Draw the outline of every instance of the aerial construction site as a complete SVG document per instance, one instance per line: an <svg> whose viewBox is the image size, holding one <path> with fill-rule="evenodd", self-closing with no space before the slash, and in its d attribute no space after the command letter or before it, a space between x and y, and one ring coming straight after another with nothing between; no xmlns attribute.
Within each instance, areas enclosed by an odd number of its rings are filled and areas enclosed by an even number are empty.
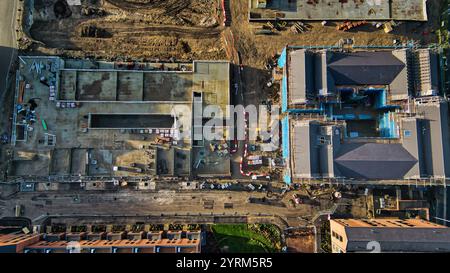
<svg viewBox="0 0 450 273"><path fill-rule="evenodd" d="M383 252L450 252L450 238L447 182L450 176L450 163L447 59L448 55L448 2L436 0L387 1L291 0L20 0L12 6L13 35L11 60L1 61L6 68L5 89L1 94L0 149L0 252L65 253L75 251L90 253L183 253L364 252L371 237L371 228L387 234L380 243ZM269 132L265 138L261 121L269 118L252 116L253 105L256 113L268 112L277 118L269 122ZM430 236L434 229L441 229L440 237L426 245L416 238ZM395 241L395 231L412 234Z"/></svg>

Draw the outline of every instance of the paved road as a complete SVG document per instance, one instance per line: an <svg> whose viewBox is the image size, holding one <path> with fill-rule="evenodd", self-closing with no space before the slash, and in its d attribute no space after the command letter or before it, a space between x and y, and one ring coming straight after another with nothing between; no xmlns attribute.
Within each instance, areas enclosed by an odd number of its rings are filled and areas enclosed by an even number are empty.
<svg viewBox="0 0 450 273"><path fill-rule="evenodd" d="M1 0L0 3L0 100L1 100L5 91L6 87L6 83L9 71L16 48L15 24L16 6L16 0Z"/></svg>

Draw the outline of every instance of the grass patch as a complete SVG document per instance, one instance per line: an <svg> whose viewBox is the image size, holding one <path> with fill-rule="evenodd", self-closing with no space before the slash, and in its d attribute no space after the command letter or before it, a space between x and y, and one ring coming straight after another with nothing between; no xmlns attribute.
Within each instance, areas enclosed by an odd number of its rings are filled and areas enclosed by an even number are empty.
<svg viewBox="0 0 450 273"><path fill-rule="evenodd" d="M228 247L228 252L233 253L260 253L275 252L279 251L280 243L279 231L274 225L256 225L236 224L228 225L224 224L222 225L213 225L212 228L217 243L220 248Z"/></svg>
<svg viewBox="0 0 450 273"><path fill-rule="evenodd" d="M329 221L325 221L321 226L320 230L321 236L321 242L320 246L323 252L327 253L331 253L332 252L331 247L331 240L330 225Z"/></svg>

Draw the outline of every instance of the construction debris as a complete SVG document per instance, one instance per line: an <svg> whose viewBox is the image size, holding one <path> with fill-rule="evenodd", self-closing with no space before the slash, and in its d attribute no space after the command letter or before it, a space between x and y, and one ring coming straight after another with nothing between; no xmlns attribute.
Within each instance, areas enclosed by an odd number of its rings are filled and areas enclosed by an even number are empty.
<svg viewBox="0 0 450 273"><path fill-rule="evenodd" d="M313 28L309 25L307 25L301 22L296 22L291 28L291 30L292 32L297 34L307 32L311 30Z"/></svg>
<svg viewBox="0 0 450 273"><path fill-rule="evenodd" d="M338 30L347 31L357 27L362 26L367 24L367 21L356 21L358 22L345 21L344 23L337 26L336 29Z"/></svg>

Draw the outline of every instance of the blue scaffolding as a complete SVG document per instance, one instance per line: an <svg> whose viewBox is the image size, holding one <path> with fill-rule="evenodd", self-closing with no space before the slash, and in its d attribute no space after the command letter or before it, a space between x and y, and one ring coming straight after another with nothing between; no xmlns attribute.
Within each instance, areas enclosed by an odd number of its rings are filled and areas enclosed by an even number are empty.
<svg viewBox="0 0 450 273"><path fill-rule="evenodd" d="M290 155L289 130L289 116L285 116L282 120L281 122L282 128L282 156L285 163L289 166L290 159ZM290 168L286 168L283 177L283 179L286 184L290 184L291 183L291 179Z"/></svg>
<svg viewBox="0 0 450 273"><path fill-rule="evenodd" d="M387 113L381 114L379 120L379 125L378 125L381 137L386 138L397 138L399 137L397 127L394 119L392 113Z"/></svg>

